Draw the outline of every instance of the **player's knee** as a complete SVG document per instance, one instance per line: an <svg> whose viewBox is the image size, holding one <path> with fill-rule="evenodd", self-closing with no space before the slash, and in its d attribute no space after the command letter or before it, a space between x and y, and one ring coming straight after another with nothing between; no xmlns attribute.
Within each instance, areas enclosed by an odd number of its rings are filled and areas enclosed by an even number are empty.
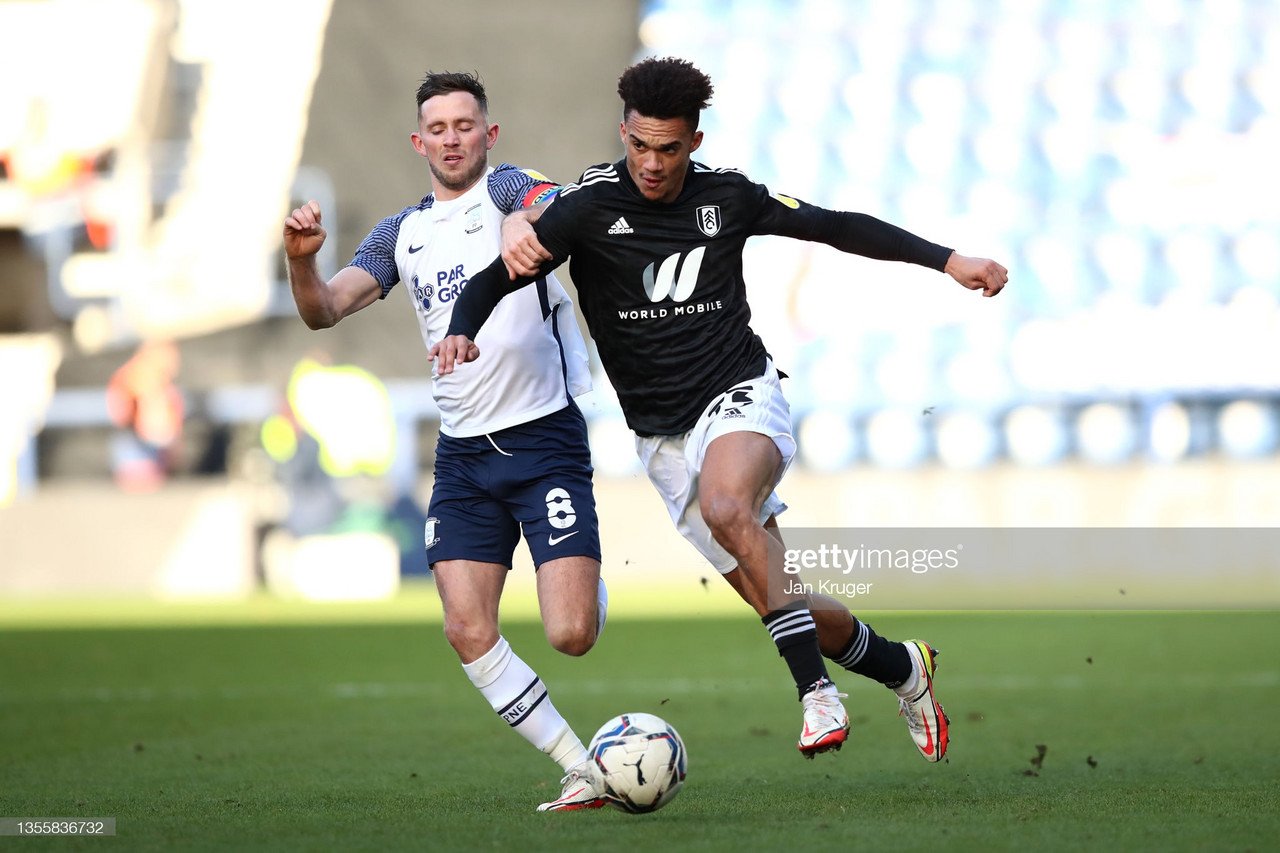
<svg viewBox="0 0 1280 853"><path fill-rule="evenodd" d="M481 620L470 619L446 615L444 622L444 634L451 647L465 660L473 660L484 654L497 643L498 633L496 625L489 624Z"/></svg>
<svg viewBox="0 0 1280 853"><path fill-rule="evenodd" d="M575 657L585 655L594 645L596 641L596 627L594 623L584 621L575 623L547 626L546 632L549 643L555 649L564 654Z"/></svg>
<svg viewBox="0 0 1280 853"><path fill-rule="evenodd" d="M747 503L731 496L704 496L700 502L701 513L704 521L717 541L723 545L728 542L732 542L742 535L754 522L754 513Z"/></svg>

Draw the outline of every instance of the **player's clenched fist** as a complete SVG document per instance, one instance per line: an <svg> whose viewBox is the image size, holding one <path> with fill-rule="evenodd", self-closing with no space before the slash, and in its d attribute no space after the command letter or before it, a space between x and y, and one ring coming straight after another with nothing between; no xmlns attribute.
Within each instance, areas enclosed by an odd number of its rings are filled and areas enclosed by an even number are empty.
<svg viewBox="0 0 1280 853"><path fill-rule="evenodd" d="M1008 280L1008 269L992 259L961 256L954 251L948 260L944 271L969 290L981 290L984 297L992 297L1000 292Z"/></svg>
<svg viewBox="0 0 1280 853"><path fill-rule="evenodd" d="M321 225L321 210L318 203L313 200L300 207L293 210L284 223L284 246L287 257L296 258L317 254L326 239L326 232Z"/></svg>
<svg viewBox="0 0 1280 853"><path fill-rule="evenodd" d="M453 372L455 363L464 363L476 360L480 353L478 347L471 339L464 335L447 336L431 346L429 350L429 358L436 361L436 376L443 376Z"/></svg>

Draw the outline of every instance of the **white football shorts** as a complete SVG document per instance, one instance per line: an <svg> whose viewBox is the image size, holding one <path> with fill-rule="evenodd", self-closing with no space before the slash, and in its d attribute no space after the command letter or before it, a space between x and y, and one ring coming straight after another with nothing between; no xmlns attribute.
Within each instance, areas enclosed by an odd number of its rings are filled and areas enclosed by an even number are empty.
<svg viewBox="0 0 1280 853"><path fill-rule="evenodd" d="M736 385L710 403L690 432L677 436L636 437L636 451L651 481L663 498L669 513L679 532L723 575L737 567L737 560L717 543L702 517L698 496L698 483L706 449L716 437L741 430L755 432L772 438L783 457L778 482L792 463L796 450L789 405L782 391L777 371L769 360L762 376ZM773 491L761 506L760 523L786 510L786 505Z"/></svg>

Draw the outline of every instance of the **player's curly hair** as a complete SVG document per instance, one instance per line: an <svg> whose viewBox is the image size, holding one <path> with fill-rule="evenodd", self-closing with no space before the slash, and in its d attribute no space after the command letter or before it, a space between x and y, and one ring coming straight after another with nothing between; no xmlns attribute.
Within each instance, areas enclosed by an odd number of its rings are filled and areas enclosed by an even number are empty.
<svg viewBox="0 0 1280 853"><path fill-rule="evenodd" d="M692 129L697 130L701 110L708 106L714 90L710 78L686 60L672 57L646 59L626 69L619 79L617 91L624 104L623 119L633 111L644 116L659 119L685 118Z"/></svg>
<svg viewBox="0 0 1280 853"><path fill-rule="evenodd" d="M433 97L459 91L470 93L475 97L483 114L488 115L488 105L486 91L476 72L437 72L427 71L417 90L416 99L419 115L423 103Z"/></svg>

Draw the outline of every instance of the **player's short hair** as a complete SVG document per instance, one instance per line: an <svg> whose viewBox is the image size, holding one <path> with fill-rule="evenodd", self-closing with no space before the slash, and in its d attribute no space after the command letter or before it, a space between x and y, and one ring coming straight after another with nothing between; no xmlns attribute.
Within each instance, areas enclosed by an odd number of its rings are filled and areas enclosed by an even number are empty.
<svg viewBox="0 0 1280 853"><path fill-rule="evenodd" d="M626 69L619 79L617 91L623 102L623 119L633 111L647 117L659 119L685 118L694 130L698 128L700 112L708 106L714 90L710 78L686 60L672 57L646 59Z"/></svg>
<svg viewBox="0 0 1280 853"><path fill-rule="evenodd" d="M487 117L488 105L485 89L476 72L434 72L428 71L417 89L416 98L418 114L421 115L421 106L427 100L433 97L459 91L473 94L483 114Z"/></svg>

